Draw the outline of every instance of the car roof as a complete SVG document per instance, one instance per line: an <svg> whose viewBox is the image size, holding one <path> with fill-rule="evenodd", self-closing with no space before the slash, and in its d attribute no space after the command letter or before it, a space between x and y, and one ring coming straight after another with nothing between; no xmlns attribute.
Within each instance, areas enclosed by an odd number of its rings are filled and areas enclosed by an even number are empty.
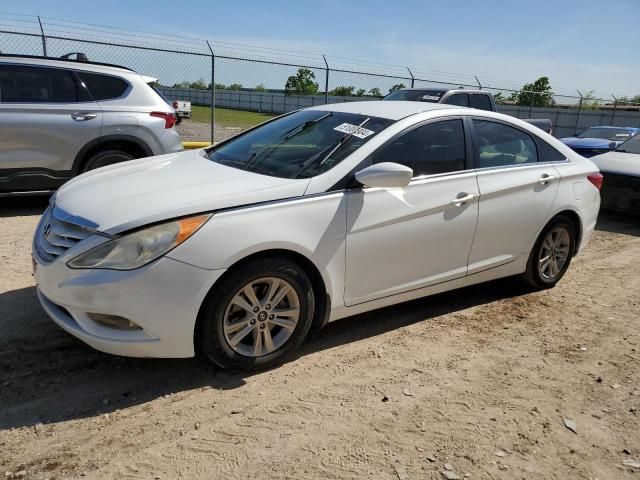
<svg viewBox="0 0 640 480"><path fill-rule="evenodd" d="M71 59L65 59L53 57L32 56L24 55L0 54L0 62L19 63L17 64L73 68L74 69L103 72L117 71L120 73L136 73L129 68L123 66L105 63L88 61L83 61Z"/></svg>
<svg viewBox="0 0 640 480"><path fill-rule="evenodd" d="M398 120L416 114L430 111L460 109L461 107L443 104L409 101L358 101L314 106L308 109L312 110L329 111L364 115L394 120Z"/></svg>

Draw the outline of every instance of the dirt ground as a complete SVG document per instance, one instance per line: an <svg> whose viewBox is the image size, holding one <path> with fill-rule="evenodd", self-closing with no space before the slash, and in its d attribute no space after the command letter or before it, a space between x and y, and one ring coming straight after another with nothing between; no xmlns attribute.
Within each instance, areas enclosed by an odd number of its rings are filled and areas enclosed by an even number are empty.
<svg viewBox="0 0 640 480"><path fill-rule="evenodd" d="M560 284L551 291L531 293L511 278L447 293L335 322L306 343L298 357L277 369L247 376L220 372L196 360L155 360L119 358L91 350L55 326L38 307L30 270L30 238L45 201L19 199L0 206L0 478L171 479L175 478L382 479L611 479L640 478L640 469L623 463L640 459L640 220L617 215L604 215L587 249L577 258ZM563 419L574 420L576 434L566 427Z"/></svg>

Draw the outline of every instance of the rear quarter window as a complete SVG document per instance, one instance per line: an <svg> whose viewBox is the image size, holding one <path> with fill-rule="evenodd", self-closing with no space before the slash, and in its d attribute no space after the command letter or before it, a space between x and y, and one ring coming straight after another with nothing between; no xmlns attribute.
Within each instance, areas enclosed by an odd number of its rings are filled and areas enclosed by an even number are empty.
<svg viewBox="0 0 640 480"><path fill-rule="evenodd" d="M540 154L540 162L554 162L563 161L567 160L567 157L555 148L543 140L537 138L538 146Z"/></svg>
<svg viewBox="0 0 640 480"><path fill-rule="evenodd" d="M487 95L481 94L470 94L469 97L469 107L478 109L482 110L493 111L491 101Z"/></svg>
<svg viewBox="0 0 640 480"><path fill-rule="evenodd" d="M122 79L114 76L84 72L77 72L78 77L80 78L96 101L115 99L121 97L130 85Z"/></svg>

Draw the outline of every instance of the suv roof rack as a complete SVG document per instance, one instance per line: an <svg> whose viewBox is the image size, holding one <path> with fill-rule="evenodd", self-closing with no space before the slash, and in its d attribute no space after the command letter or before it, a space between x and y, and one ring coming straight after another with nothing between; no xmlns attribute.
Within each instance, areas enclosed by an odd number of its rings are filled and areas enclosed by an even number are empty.
<svg viewBox="0 0 640 480"><path fill-rule="evenodd" d="M60 56L61 59L70 60L72 55L76 55L76 59L77 61L88 62L88 58L85 53L81 52L71 52Z"/></svg>
<svg viewBox="0 0 640 480"><path fill-rule="evenodd" d="M120 65L106 63L93 61L88 61L86 54L79 52L73 52L64 55L61 57L54 57L42 56L28 55L14 54L0 53L0 58L8 57L11 58L19 58L34 59L58 61L65 62L78 63L92 65L96 65L119 68L130 71L134 71L133 69ZM76 55L76 59L70 58L71 55Z"/></svg>

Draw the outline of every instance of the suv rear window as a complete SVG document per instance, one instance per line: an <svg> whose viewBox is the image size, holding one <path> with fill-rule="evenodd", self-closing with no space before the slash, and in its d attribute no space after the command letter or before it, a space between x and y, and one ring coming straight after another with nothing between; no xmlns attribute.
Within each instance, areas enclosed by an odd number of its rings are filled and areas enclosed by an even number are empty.
<svg viewBox="0 0 640 480"><path fill-rule="evenodd" d="M92 96L97 101L115 99L121 97L128 88L128 83L120 78L112 76L85 72L76 72L78 76L85 84Z"/></svg>
<svg viewBox="0 0 640 480"><path fill-rule="evenodd" d="M492 107L491 102L488 96L483 94L469 94L469 107L479 109L481 110L492 111Z"/></svg>
<svg viewBox="0 0 640 480"><path fill-rule="evenodd" d="M91 100L85 89L77 82L72 73L64 69L16 65L0 65L0 103L65 103L82 102Z"/></svg>

